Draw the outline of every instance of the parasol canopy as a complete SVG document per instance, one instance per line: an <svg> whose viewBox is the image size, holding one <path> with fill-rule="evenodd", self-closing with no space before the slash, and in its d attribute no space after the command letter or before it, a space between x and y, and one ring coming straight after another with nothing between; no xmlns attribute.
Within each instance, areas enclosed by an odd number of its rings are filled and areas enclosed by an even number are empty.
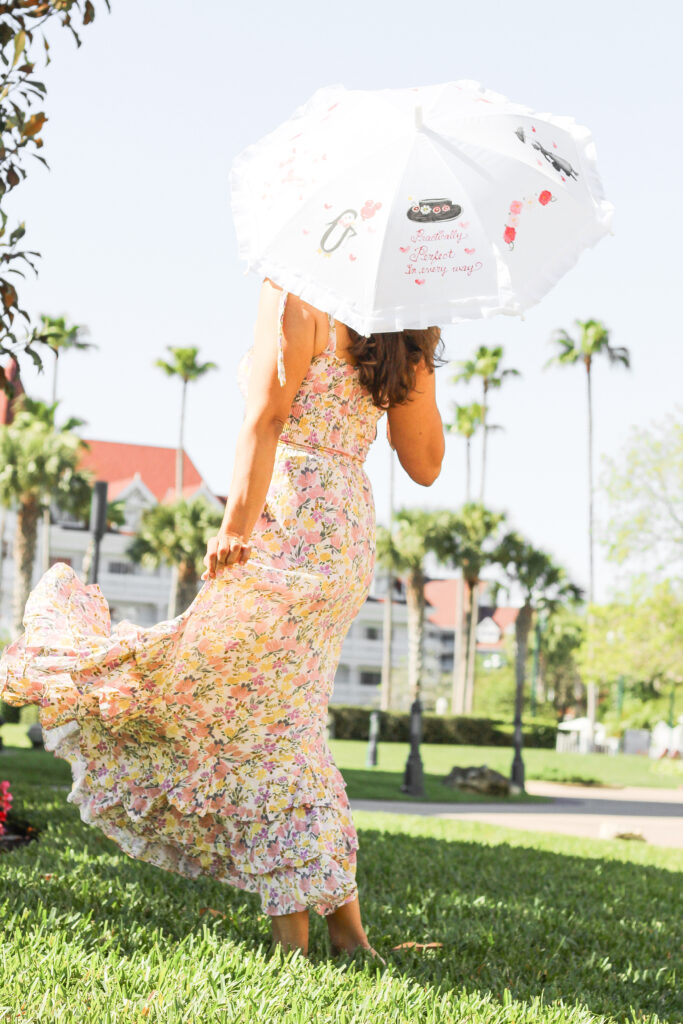
<svg viewBox="0 0 683 1024"><path fill-rule="evenodd" d="M613 207L604 197L590 132L570 118L536 113L468 80L421 88L368 91L332 87L319 90L292 117L236 158L231 173L232 202L240 253L251 269L364 334L453 323L502 313L518 315L540 300L576 261L581 253L611 230Z"/></svg>

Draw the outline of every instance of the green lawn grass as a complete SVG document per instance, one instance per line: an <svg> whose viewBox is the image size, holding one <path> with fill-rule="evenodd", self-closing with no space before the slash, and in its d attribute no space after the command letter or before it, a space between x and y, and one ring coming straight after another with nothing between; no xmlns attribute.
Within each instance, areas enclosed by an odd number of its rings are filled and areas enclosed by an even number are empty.
<svg viewBox="0 0 683 1024"><path fill-rule="evenodd" d="M633 755L569 754L538 748L523 749L526 779L618 786L645 786L675 788L683 785L683 761L654 761L647 757ZM367 742L334 739L330 744L337 764L346 778L350 798L391 798L387 793L399 786L409 749L406 743L380 743L378 750L378 766L374 769L366 769ZM509 777L513 756L512 748L423 744L421 750L425 773L433 778L434 785L428 787L428 799L446 800L450 791L439 782L454 766L487 765ZM387 778L393 773L397 781L387 786Z"/></svg>
<svg viewBox="0 0 683 1024"><path fill-rule="evenodd" d="M683 1018L680 978L682 865L679 851L616 841L594 841L402 815L355 813L360 839L358 880L370 940L389 962L384 971L362 954L336 962L329 958L324 922L314 915L310 958L271 956L268 920L260 914L258 899L207 879L187 880L128 858L97 830L84 825L63 791L51 789L64 765L47 753L7 749L0 756L0 778L11 779L15 813L43 829L39 841L0 857L0 1020L5 1024L122 1024L257 1024L405 1024L678 1024ZM443 944L424 950L392 950L405 941Z"/></svg>

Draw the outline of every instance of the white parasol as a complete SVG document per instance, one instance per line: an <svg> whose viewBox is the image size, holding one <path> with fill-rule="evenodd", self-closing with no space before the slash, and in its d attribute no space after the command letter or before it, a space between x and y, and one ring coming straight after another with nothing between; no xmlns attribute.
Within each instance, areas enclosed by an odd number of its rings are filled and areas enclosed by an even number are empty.
<svg viewBox="0 0 683 1024"><path fill-rule="evenodd" d="M366 335L372 332L440 325L502 313L518 315L541 299L583 252L611 230L613 206L604 198L590 132L570 118L535 113L469 80L422 88L372 91L347 90L340 86L321 89L285 123L236 158L231 175L232 201L240 252L250 268Z"/></svg>

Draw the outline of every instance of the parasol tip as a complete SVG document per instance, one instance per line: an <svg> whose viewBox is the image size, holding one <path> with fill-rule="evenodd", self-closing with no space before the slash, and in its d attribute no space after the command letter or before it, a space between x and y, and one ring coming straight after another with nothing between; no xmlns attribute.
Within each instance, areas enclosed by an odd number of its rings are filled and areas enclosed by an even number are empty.
<svg viewBox="0 0 683 1024"><path fill-rule="evenodd" d="M419 131L423 128L423 119L422 106L419 105L414 108L415 126L415 130Z"/></svg>

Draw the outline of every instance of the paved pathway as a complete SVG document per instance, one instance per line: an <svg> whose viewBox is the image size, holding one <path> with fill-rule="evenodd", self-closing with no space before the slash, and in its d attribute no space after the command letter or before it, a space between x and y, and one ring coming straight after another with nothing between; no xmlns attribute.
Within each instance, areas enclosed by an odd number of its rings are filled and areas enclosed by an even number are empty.
<svg viewBox="0 0 683 1024"><path fill-rule="evenodd" d="M531 795L549 797L549 803L533 804L499 802L451 804L439 803L418 803L360 800L352 801L352 809L432 816L452 820L471 820L525 830L551 832L596 838L612 838L618 832L640 832L650 844L683 849L683 786L676 789L663 789L636 787L612 788L574 785L531 780L526 783L526 790Z"/></svg>

